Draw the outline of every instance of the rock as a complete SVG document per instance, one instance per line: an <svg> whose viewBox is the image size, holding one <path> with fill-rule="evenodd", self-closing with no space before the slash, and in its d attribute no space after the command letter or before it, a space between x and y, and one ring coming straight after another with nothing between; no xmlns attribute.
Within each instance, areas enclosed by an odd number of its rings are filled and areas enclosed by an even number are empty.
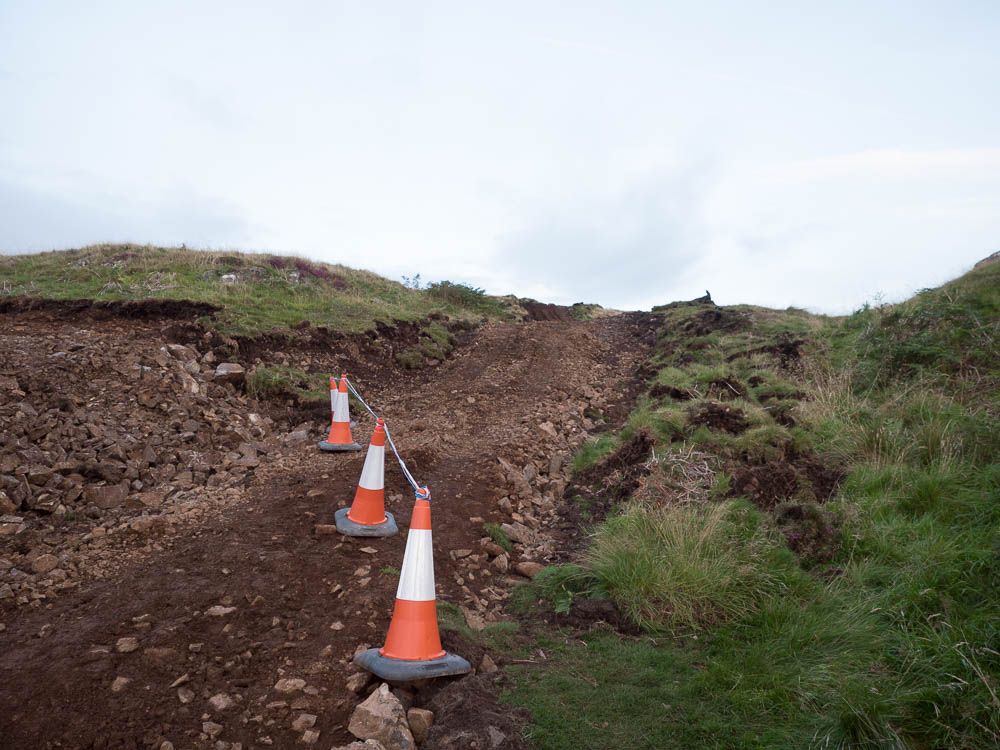
<svg viewBox="0 0 1000 750"><path fill-rule="evenodd" d="M500 747L506 738L505 734L495 727L489 725L488 732L492 747L495 748Z"/></svg>
<svg viewBox="0 0 1000 750"><path fill-rule="evenodd" d="M215 370L215 378L216 382L238 385L242 384L245 379L245 369L240 365L233 363L220 363Z"/></svg>
<svg viewBox="0 0 1000 750"><path fill-rule="evenodd" d="M305 680L300 678L282 678L276 683L273 688L277 693L288 694L302 690L306 684Z"/></svg>
<svg viewBox="0 0 1000 750"><path fill-rule="evenodd" d="M529 483L534 480L537 475L537 468L533 463L529 463L524 466L522 470L525 481Z"/></svg>
<svg viewBox="0 0 1000 750"><path fill-rule="evenodd" d="M465 558L472 554L472 549L458 549L456 550L452 550L451 554L452 558L456 560Z"/></svg>
<svg viewBox="0 0 1000 750"><path fill-rule="evenodd" d="M47 573L58 567L59 561L57 557L51 554L43 554L33 560L31 564L31 568L34 573L41 574Z"/></svg>
<svg viewBox="0 0 1000 750"><path fill-rule="evenodd" d="M491 563L499 572L503 573L507 572L509 565L509 559L506 553L501 553Z"/></svg>
<svg viewBox="0 0 1000 750"><path fill-rule="evenodd" d="M304 732L300 739L303 743L308 744L315 744L318 740L320 736L320 732L317 730L313 730L311 729Z"/></svg>
<svg viewBox="0 0 1000 750"><path fill-rule="evenodd" d="M131 681L130 679L122 676L117 676L113 682L111 688L111 692L116 693L121 692Z"/></svg>
<svg viewBox="0 0 1000 750"><path fill-rule="evenodd" d="M7 492L0 490L0 515L10 514L15 512L18 508L10 498Z"/></svg>
<svg viewBox="0 0 1000 750"><path fill-rule="evenodd" d="M209 721L202 722L202 732L209 736L211 739L215 739L222 732L224 727L217 723Z"/></svg>
<svg viewBox="0 0 1000 750"><path fill-rule="evenodd" d="M163 490L157 490L140 493L137 497L138 502L147 507L158 507L163 503L166 492Z"/></svg>
<svg viewBox="0 0 1000 750"><path fill-rule="evenodd" d="M132 636L119 638L116 643L116 650L120 653L130 653L136 651L139 646L139 642L137 638Z"/></svg>
<svg viewBox="0 0 1000 750"><path fill-rule="evenodd" d="M121 485L109 485L107 486L87 486L84 491L84 498L86 502L91 503L103 510L114 508L120 506L125 501L126 495L126 489Z"/></svg>
<svg viewBox="0 0 1000 750"><path fill-rule="evenodd" d="M483 657L478 668L478 672L486 674L494 673L498 671L498 668L496 664L488 654L484 653Z"/></svg>
<svg viewBox="0 0 1000 750"><path fill-rule="evenodd" d="M559 436L554 426L551 422L544 422L538 425L539 430L550 438L555 439Z"/></svg>
<svg viewBox="0 0 1000 750"><path fill-rule="evenodd" d="M317 535L334 535L338 533L336 525L330 524L316 524L313 529Z"/></svg>
<svg viewBox="0 0 1000 750"><path fill-rule="evenodd" d="M298 732L302 732L313 727L315 724L317 719L316 715L305 713L301 713L292 723L292 729Z"/></svg>
<svg viewBox="0 0 1000 750"><path fill-rule="evenodd" d="M177 693L179 701L183 704L187 704L192 702L195 696L194 692L190 688L182 687L178 689Z"/></svg>
<svg viewBox="0 0 1000 750"><path fill-rule="evenodd" d="M528 578L534 578L535 575L542 570L544 566L536 562L524 561L516 564L515 569L518 573Z"/></svg>
<svg viewBox="0 0 1000 750"><path fill-rule="evenodd" d="M227 710L235 705L233 699L228 695L224 693L218 693L207 700L214 710L219 711L223 711Z"/></svg>
<svg viewBox="0 0 1000 750"><path fill-rule="evenodd" d="M331 750L386 750L385 746L380 742L374 739L369 739L364 741L355 741L348 745L331 748Z"/></svg>
<svg viewBox="0 0 1000 750"><path fill-rule="evenodd" d="M13 590L10 584L5 583L0 586L0 600L3 600L13 598L14 594Z"/></svg>
<svg viewBox="0 0 1000 750"><path fill-rule="evenodd" d="M367 672L359 672L349 676L345 682L347 689L356 694L360 694L371 681L371 674Z"/></svg>
<svg viewBox="0 0 1000 750"><path fill-rule="evenodd" d="M297 430L286 434L288 435L283 436L282 441L287 446L292 447L309 441L309 433L305 430Z"/></svg>
<svg viewBox="0 0 1000 750"><path fill-rule="evenodd" d="M483 617L464 606L459 607L462 612L469 627L476 632L480 632L484 630L486 626L486 623Z"/></svg>
<svg viewBox="0 0 1000 750"><path fill-rule="evenodd" d="M563 457L558 454L554 454L550 460L548 473L550 477L554 477L558 475L561 469L563 461Z"/></svg>
<svg viewBox="0 0 1000 750"><path fill-rule="evenodd" d="M426 739L428 735L434 719L434 713L428 710L419 708L410 708L407 712L407 720L414 739L418 744L422 744Z"/></svg>
<svg viewBox="0 0 1000 750"><path fill-rule="evenodd" d="M190 348L186 346L178 344L167 344L164 348L172 357L181 362L185 362L193 359L196 357L196 353Z"/></svg>
<svg viewBox="0 0 1000 750"><path fill-rule="evenodd" d="M387 750L413 750L415 746L414 739L407 722L401 702L391 691L388 684L383 683L367 699L356 708L351 717L348 728L351 733L360 739L375 739L382 743Z"/></svg>
<svg viewBox="0 0 1000 750"><path fill-rule="evenodd" d="M513 512L513 506L511 501L509 497L504 497L499 501L498 505L501 511L510 516Z"/></svg>
<svg viewBox="0 0 1000 750"><path fill-rule="evenodd" d="M508 523L501 524L501 528L512 541L518 542L527 545L535 544L538 540L538 534L523 524L516 522L512 524Z"/></svg>
<svg viewBox="0 0 1000 750"><path fill-rule="evenodd" d="M204 612L207 616L218 617L222 617L236 611L236 607L227 607L219 605L215 605Z"/></svg>

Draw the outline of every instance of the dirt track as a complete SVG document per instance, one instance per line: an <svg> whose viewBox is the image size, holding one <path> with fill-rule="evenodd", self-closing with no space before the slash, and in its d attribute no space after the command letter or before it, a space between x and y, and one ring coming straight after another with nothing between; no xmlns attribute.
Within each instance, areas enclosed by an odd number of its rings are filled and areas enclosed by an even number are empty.
<svg viewBox="0 0 1000 750"><path fill-rule="evenodd" d="M351 502L364 454L322 455L310 443L266 454L246 485L218 494L218 501L172 522L121 534L117 569L26 607L0 601L0 744L5 748L80 747L159 747L167 739L176 747L296 747L303 733L291 724L301 713L315 714L320 748L350 742L346 721L359 698L347 685L350 658L361 644L379 645L388 626L413 495L390 455L386 468L387 508L396 514L403 532L395 538L365 541L317 533L316 525L332 523L334 510ZM438 599L464 606L473 625L499 619L519 560L544 561L559 554L550 532L562 508L566 457L594 425L583 413L588 406L618 420L634 394L636 369L647 351L654 324L647 315L625 315L588 322L491 323L480 329L443 364L414 375L331 352L330 367L344 365L373 407L385 416L413 475L431 487ZM525 537L509 560L480 542L485 521L516 524ZM65 335L67 322L18 316L20 338ZM112 336L163 336L163 328L94 320L87 326ZM282 678L302 678L306 687L283 695L273 688ZM355 439L366 444L372 421L356 413ZM0 360L12 341L0 315ZM442 724L426 746L448 746ZM88 545L78 545L79 567L87 569ZM317 412L312 437L319 440L323 411ZM445 643L459 652L467 644ZM170 341L149 340L153 348Z"/></svg>

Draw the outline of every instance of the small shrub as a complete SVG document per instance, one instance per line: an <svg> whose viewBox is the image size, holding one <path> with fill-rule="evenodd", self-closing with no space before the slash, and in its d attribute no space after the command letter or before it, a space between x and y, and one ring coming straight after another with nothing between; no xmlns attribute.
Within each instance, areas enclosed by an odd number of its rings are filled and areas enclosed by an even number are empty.
<svg viewBox="0 0 1000 750"><path fill-rule="evenodd" d="M552 565L544 568L536 575L533 581L542 597L550 602L557 613L568 613L574 599L579 596L595 593L596 581L593 575L578 565Z"/></svg>
<svg viewBox="0 0 1000 750"><path fill-rule="evenodd" d="M403 351L396 353L395 359L399 365L408 370L418 370L426 366L426 360L421 350L415 347L411 347Z"/></svg>
<svg viewBox="0 0 1000 750"><path fill-rule="evenodd" d="M493 523L486 523L483 527L484 533L492 539L497 544L509 553L513 551L513 546L511 541L500 525Z"/></svg>
<svg viewBox="0 0 1000 750"><path fill-rule="evenodd" d="M622 515L608 519L597 528L592 547L586 555L585 567L629 619L645 629L674 631L701 628L711 624L745 617L756 609L760 601L770 594L775 585L764 559L773 542L759 523L759 516L751 509L743 508L738 514L736 506L719 504L655 508L631 507Z"/></svg>

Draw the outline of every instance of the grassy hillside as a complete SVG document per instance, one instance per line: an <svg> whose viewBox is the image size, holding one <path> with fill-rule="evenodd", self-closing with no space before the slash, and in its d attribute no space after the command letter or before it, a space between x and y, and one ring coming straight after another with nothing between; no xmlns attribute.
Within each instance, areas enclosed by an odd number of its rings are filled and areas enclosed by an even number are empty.
<svg viewBox="0 0 1000 750"><path fill-rule="evenodd" d="M897 306L867 307L846 318L826 319L799 311L684 304L665 307L651 386L622 431L586 445L575 458L577 504L598 523L577 564L546 569L516 597L529 621L540 603L571 614L587 598L609 598L642 636L627 636L601 625L588 632L539 627L521 658L543 651L545 663L517 666L507 700L531 708L536 720L531 732L535 748L982 748L1000 744L1000 266L995 262Z"/></svg>
<svg viewBox="0 0 1000 750"><path fill-rule="evenodd" d="M286 328L303 320L340 331L355 332L373 328L375 321L420 320L435 312L457 319L506 318L509 314L503 303L468 285L446 281L415 290L370 272L293 257L233 252L212 252L130 245L96 245L80 249L29 255L0 256L0 296L26 295L60 299L138 300L145 299L182 299L210 303L223 308L215 324L227 332L247 335Z"/></svg>

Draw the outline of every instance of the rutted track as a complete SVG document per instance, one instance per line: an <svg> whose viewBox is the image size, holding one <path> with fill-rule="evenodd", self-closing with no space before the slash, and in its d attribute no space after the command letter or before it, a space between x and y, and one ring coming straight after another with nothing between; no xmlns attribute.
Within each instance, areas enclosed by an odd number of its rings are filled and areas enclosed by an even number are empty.
<svg viewBox="0 0 1000 750"><path fill-rule="evenodd" d="M351 741L345 725L359 697L347 687L350 658L361 644L380 644L388 623L413 494L391 456L386 465L387 505L401 523L400 537L363 541L314 533L316 524L332 522L334 511L352 500L364 455L320 455L311 444L264 457L251 482L221 502L168 527L132 534L118 571L30 607L0 609L0 736L3 747L159 747L167 739L177 748L216 747L218 741L250 747L294 747L303 733L291 724L302 713L315 714L323 748ZM556 552L546 534L558 512L566 477L563 460L593 425L582 413L589 406L616 416L632 400L637 366L645 356L654 325L650 316L631 314L591 321L485 325L446 363L415 376L399 373L357 383L374 408L386 416L412 473L432 490L438 598L468 608L470 620L498 620L517 560L543 561ZM481 544L483 522L514 522L526 531L513 559L500 559ZM282 678L301 678L306 688L282 695L273 688ZM367 442L371 421L356 413L358 442ZM67 323L47 321L31 329L36 336ZM208 700L223 693L233 704L215 707Z"/></svg>

